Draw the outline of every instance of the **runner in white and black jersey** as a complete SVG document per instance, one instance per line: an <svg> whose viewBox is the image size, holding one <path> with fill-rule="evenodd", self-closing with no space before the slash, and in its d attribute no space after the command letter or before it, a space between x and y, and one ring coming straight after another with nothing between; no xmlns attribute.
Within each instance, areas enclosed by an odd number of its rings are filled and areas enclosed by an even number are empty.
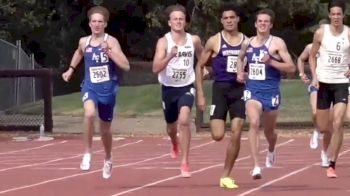
<svg viewBox="0 0 350 196"><path fill-rule="evenodd" d="M327 176L331 178L336 178L337 176L335 172L335 164L339 154L343 139L343 119L348 101L348 92L349 78L350 73L348 64L350 55L350 31L348 27L343 24L345 8L345 2L341 1L331 1L328 6L330 22L330 25L325 25L321 27L315 32L312 48L311 48L309 61L313 79L311 85L318 87L317 102L317 113L316 111L317 124L321 132L329 131L329 122L332 126L333 135L331 141L329 153L330 161L329 167L327 170ZM329 121L330 108L333 103L333 119L331 123ZM319 52L318 58L316 59L317 52Z"/></svg>
<svg viewBox="0 0 350 196"><path fill-rule="evenodd" d="M199 37L185 32L186 18L186 11L184 7L180 5L172 5L167 8L166 12L168 19L168 24L170 27L170 31L157 41L156 50L153 62L153 72L158 74L159 81L162 86L162 102L165 119L167 126L167 131L172 141L171 156L175 159L179 154L177 134L177 127L179 127L179 141L181 149L181 175L184 177L190 177L189 166L189 158L188 160L191 135L190 126L191 109L194 102L195 91L194 86L195 79L194 62L194 55L198 58L201 53L203 48Z"/></svg>

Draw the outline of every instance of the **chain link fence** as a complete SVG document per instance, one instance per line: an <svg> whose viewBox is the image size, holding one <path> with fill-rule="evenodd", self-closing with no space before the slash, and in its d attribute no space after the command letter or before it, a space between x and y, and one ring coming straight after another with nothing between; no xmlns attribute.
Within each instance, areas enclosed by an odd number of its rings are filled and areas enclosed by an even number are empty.
<svg viewBox="0 0 350 196"><path fill-rule="evenodd" d="M41 89L41 80L36 77L0 77L0 127L25 126L40 126L44 121L44 104L38 100L42 99L43 93ZM0 70L31 70L35 69L34 55L29 55L21 48L21 41L17 41L15 45L0 39ZM34 110L32 104L36 103L34 107ZM30 104L32 109L28 109Z"/></svg>

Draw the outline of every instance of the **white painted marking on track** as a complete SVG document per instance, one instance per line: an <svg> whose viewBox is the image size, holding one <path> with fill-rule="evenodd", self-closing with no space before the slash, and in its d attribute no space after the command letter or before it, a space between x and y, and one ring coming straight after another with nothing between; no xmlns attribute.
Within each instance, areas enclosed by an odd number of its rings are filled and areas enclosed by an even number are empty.
<svg viewBox="0 0 350 196"><path fill-rule="evenodd" d="M46 184L51 182L55 182L64 180L80 176L82 176L95 173L102 171L102 169L97 169L99 170L95 170L87 172L71 175L67 176L44 181L32 184L13 188L0 191L0 194L4 194L6 193L24 189L29 188L30 188ZM168 154L165 154L151 158L146 159L139 161L134 162L120 165L114 166L113 167L113 168L130 166L135 165L149 161L154 160L165 157L170 155L170 153L166 153ZM214 141L211 141L206 143L192 147L191 149L195 149L198 148L214 143ZM138 140L141 141L143 140ZM78 155L81 156L83 155Z"/></svg>
<svg viewBox="0 0 350 196"><path fill-rule="evenodd" d="M62 144L68 142L66 140L59 142L55 143L47 144L41 146L30 148L19 150L14 151L2 152L1 151L0 155L15 154L13 153L24 152L34 150L43 148L59 144Z"/></svg>
<svg viewBox="0 0 350 196"><path fill-rule="evenodd" d="M80 155L77 155L61 158L56 159L44 162L29 164L17 166L12 167L8 168L0 169L0 172L8 171L9 170L23 168L36 166L43 165L54 162L70 159L77 158L83 156L83 154L78 154ZM138 141L121 145L116 147L111 148L113 149L121 148L123 147L135 144L142 142L144 140L138 140ZM105 150L97 150L99 151L95 151L92 153L96 153L104 151Z"/></svg>
<svg viewBox="0 0 350 196"><path fill-rule="evenodd" d="M310 168L314 165L319 165L319 162L317 162L306 166L302 168L289 173L285 175L275 179L267 182L258 187L251 189L245 192L238 195L239 196L244 196L257 191L261 190L261 189L270 185L276 182L281 181L287 178L304 171ZM348 152L350 152L350 149L348 149L340 153L338 157L340 157Z"/></svg>
<svg viewBox="0 0 350 196"><path fill-rule="evenodd" d="M175 176L174 176L160 180L153 182L137 187L111 195L112 196L118 196L122 195L139 190L161 183L169 181L174 179L181 178L183 177L181 175L177 175ZM191 172L191 174L199 173L203 171L205 171L214 168L223 166L222 162L221 164L217 164L213 165ZM294 141L294 139L292 139L285 142L276 145L276 148L287 144ZM250 155L237 159L236 162L237 162L250 158ZM260 153L266 152L267 150L268 149L260 151Z"/></svg>

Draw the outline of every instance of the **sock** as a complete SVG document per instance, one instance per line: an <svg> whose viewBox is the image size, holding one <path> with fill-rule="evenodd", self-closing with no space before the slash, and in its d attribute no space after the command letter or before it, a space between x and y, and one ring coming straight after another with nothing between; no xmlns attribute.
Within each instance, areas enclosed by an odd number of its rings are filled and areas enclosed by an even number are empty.
<svg viewBox="0 0 350 196"><path fill-rule="evenodd" d="M330 161L329 167L333 168L334 170L335 168L336 162L334 161Z"/></svg>

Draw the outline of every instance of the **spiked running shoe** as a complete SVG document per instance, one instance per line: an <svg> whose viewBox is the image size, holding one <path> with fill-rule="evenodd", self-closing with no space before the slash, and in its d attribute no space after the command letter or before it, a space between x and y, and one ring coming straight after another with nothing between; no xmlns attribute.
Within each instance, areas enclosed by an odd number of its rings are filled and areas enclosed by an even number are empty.
<svg viewBox="0 0 350 196"><path fill-rule="evenodd" d="M113 170L112 161L110 160L106 160L105 159L104 164L102 171L103 178L106 179L110 178L112 174L112 168Z"/></svg>
<svg viewBox="0 0 350 196"><path fill-rule="evenodd" d="M327 168L328 166L329 168L329 159L326 153L326 151L325 153L322 149L321 154L321 167Z"/></svg>
<svg viewBox="0 0 350 196"><path fill-rule="evenodd" d="M267 168L270 168L275 164L276 160L276 155L275 151L273 152L269 152L268 150L266 157L266 163L265 163Z"/></svg>
<svg viewBox="0 0 350 196"><path fill-rule="evenodd" d="M310 148L312 149L316 149L318 148L319 140L318 142L319 136L319 132L316 130L314 130L312 135L310 139Z"/></svg>
<svg viewBox="0 0 350 196"><path fill-rule="evenodd" d="M335 172L335 168L334 170L332 167L329 167L326 172L327 173L327 177L330 178L337 178L337 176Z"/></svg>
<svg viewBox="0 0 350 196"><path fill-rule="evenodd" d="M238 188L238 186L232 178L228 177L223 177L221 178L220 179L220 186L221 188L234 189Z"/></svg>
<svg viewBox="0 0 350 196"><path fill-rule="evenodd" d="M254 168L251 173L251 174L253 178L254 179L261 179L262 178L262 174L261 169L260 167L254 167Z"/></svg>
<svg viewBox="0 0 350 196"><path fill-rule="evenodd" d="M80 165L80 169L84 171L86 171L90 169L91 163L90 165L91 159L91 154L89 153L85 153L83 156L82 161Z"/></svg>
<svg viewBox="0 0 350 196"><path fill-rule="evenodd" d="M190 168L189 170L189 165L187 164L182 164L181 167L180 171L181 169L181 176L185 178L187 178L191 177Z"/></svg>
<svg viewBox="0 0 350 196"><path fill-rule="evenodd" d="M179 153L178 145L176 144L177 145L172 145L170 154L171 158L176 159L178 157Z"/></svg>

